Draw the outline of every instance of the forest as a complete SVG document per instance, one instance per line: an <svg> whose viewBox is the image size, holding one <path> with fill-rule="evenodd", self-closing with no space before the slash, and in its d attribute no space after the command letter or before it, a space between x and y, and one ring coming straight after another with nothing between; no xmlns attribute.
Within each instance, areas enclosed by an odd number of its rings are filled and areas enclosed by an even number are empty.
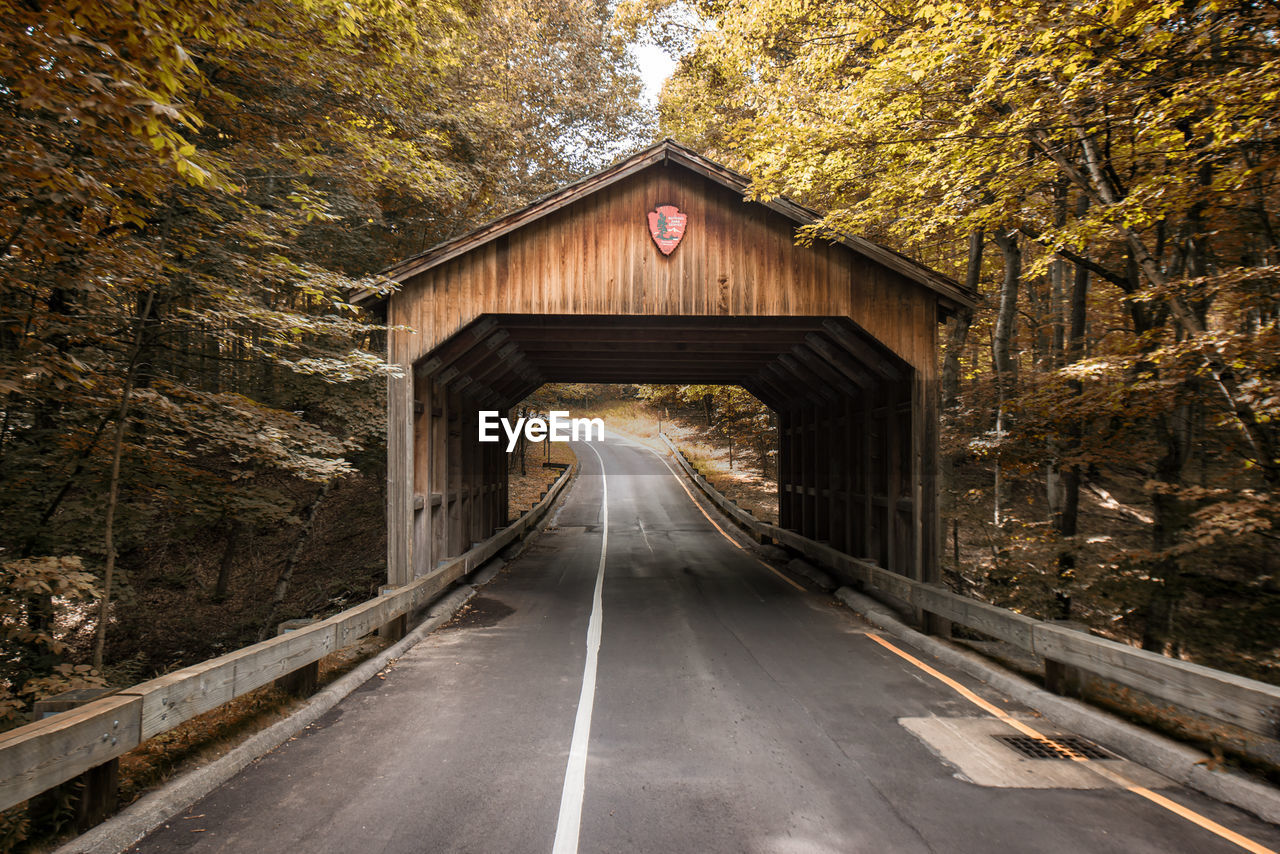
<svg viewBox="0 0 1280 854"><path fill-rule="evenodd" d="M1273 3L1011 0L825 0L506 0L213 2L26 0L9 6L0 56L0 234L0 698L0 729L28 721L35 700L78 687L128 684L266 636L280 620L363 601L384 578L385 333L350 300L392 262L471 229L667 135L751 177L753 198L790 197L824 215L800 240L859 233L977 288L981 307L939 329L942 357L944 570L953 589L1042 618L1071 619L1140 646L1280 683L1280 225L1280 7ZM771 413L739 388L643 386L626 390L657 412L681 411L768 480L774 439ZM632 43L654 42L679 59L654 108L642 102ZM324 564L329 574L303 585L298 567Z"/></svg>
<svg viewBox="0 0 1280 854"><path fill-rule="evenodd" d="M385 471L385 334L347 299L391 262L469 228L610 162L649 126L636 71L604 2L389 3L306 0L257 3L31 2L9 6L0 58L0 122L5 178L0 194L0 395L0 662L0 728L24 722L34 700L72 688L133 682L273 634L278 620L364 601L386 577L382 512ZM290 584L299 563L332 567L322 583ZM336 538L331 520L359 519Z"/></svg>
<svg viewBox="0 0 1280 854"><path fill-rule="evenodd" d="M977 287L984 300L974 317L953 320L942 333L943 509L949 581L955 588L1041 617L1078 619L1125 640L1272 681L1280 680L1280 607L1275 490L1280 479L1280 337L1277 268L1279 7L1265 3L1072 2L800 3L752 0L724 4L635 0L619 10L622 21L683 56L658 105L664 132L752 176L755 197L787 196L826 214L805 239L840 233L862 234Z"/></svg>

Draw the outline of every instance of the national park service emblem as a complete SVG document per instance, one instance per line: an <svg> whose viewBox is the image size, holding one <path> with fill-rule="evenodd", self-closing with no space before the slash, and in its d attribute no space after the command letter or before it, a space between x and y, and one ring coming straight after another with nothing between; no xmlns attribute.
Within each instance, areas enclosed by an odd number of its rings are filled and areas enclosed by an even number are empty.
<svg viewBox="0 0 1280 854"><path fill-rule="evenodd" d="M680 242L685 233L687 221L687 214L680 212L678 208L672 205L661 205L647 214L650 232L655 243L664 255L670 255Z"/></svg>

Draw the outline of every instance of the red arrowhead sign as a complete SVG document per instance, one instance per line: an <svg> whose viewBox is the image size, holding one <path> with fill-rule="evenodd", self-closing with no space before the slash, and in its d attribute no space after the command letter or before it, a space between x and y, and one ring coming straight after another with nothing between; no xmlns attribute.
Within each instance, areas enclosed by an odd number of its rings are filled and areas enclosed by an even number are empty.
<svg viewBox="0 0 1280 854"><path fill-rule="evenodd" d="M647 216L651 235L655 243L664 255L670 255L680 242L685 233L687 221L687 214L680 212L678 208L672 205L660 205L653 211L649 212Z"/></svg>

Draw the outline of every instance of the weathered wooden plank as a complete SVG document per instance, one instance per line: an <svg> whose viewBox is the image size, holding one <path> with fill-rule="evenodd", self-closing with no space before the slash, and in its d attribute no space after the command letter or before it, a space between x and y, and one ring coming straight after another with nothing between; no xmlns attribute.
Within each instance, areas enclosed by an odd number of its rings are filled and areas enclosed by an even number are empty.
<svg viewBox="0 0 1280 854"><path fill-rule="evenodd" d="M993 605L957 595L941 587L930 584L913 583L912 588L911 603L920 609L1013 644L1021 649L1029 651L1033 649L1033 628L1038 625L1038 621Z"/></svg>
<svg viewBox="0 0 1280 854"><path fill-rule="evenodd" d="M717 316L730 312L811 319L846 315L903 358L921 358L915 327L880 299L850 299L851 292L878 290L867 271L877 268L856 252L837 246L796 247L793 224L756 205L744 203L722 187L686 179L678 168L667 166L639 173L608 188L603 196L578 199L488 244L476 244L477 263L458 257L411 277L391 302L412 304L416 333L391 332L412 359L428 354L472 319L499 312L533 315L555 312L578 316L598 313L657 316ZM668 187L680 203L691 217L685 240L671 256L660 256L648 234L644 216ZM921 315L916 302L935 310L938 296L926 286L893 274L892 287L904 291L912 305L911 318ZM398 321L408 316L397 309L393 314Z"/></svg>
<svg viewBox="0 0 1280 854"><path fill-rule="evenodd" d="M127 689L119 694L142 699L142 735L144 739L217 706L352 643L438 595L448 585L489 558L527 528L528 520L496 535L473 552L445 563L429 575L391 593L357 606L314 625L175 672ZM537 507L545 512L569 478L567 471Z"/></svg>
<svg viewBox="0 0 1280 854"><path fill-rule="evenodd" d="M0 735L0 810L6 809L125 753L139 744L142 701L138 697L116 695L94 701L78 708L59 713Z"/></svg>
<svg viewBox="0 0 1280 854"><path fill-rule="evenodd" d="M363 603L325 620L318 624L328 628L332 637L332 647L336 650L355 643L361 638L370 634L408 610L402 588L397 588L396 591ZM434 571L413 582L415 587L429 578L435 577L438 571Z"/></svg>
<svg viewBox="0 0 1280 854"><path fill-rule="evenodd" d="M335 650L333 631L322 622L311 627L291 632L125 689L118 696L139 697L142 702L142 739L149 738L194 716L210 710L321 658Z"/></svg>
<svg viewBox="0 0 1280 854"><path fill-rule="evenodd" d="M1132 687L1150 695L1270 738L1280 738L1280 686L1273 686L1054 625L1039 623L1033 629L1033 650L1046 658L1072 665L1108 680Z"/></svg>

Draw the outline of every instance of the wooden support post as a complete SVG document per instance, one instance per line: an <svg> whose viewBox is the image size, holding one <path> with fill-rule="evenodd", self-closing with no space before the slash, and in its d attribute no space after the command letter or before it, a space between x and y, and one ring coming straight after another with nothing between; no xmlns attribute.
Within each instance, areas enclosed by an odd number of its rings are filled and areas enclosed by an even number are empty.
<svg viewBox="0 0 1280 854"><path fill-rule="evenodd" d="M1051 659L1045 659L1045 686L1050 692L1064 696L1079 698L1083 695L1087 676L1080 668Z"/></svg>
<svg viewBox="0 0 1280 854"><path fill-rule="evenodd" d="M478 442L478 408L473 408L471 415L469 436L464 437L469 444L474 469L473 474L473 483L475 491L472 503L471 542L479 542L487 538L493 531L488 526L488 509L487 446Z"/></svg>
<svg viewBox="0 0 1280 854"><path fill-rule="evenodd" d="M874 563L879 560L879 544L875 535L873 512L874 472L876 468L874 456L877 450L874 444L874 407L879 394L870 394L864 397L864 403L861 413L861 456L862 462L861 475L863 540L861 546L862 555Z"/></svg>
<svg viewBox="0 0 1280 854"><path fill-rule="evenodd" d="M474 520L476 500L474 441L474 428L475 408L472 400L467 395L460 395L461 408L459 414L458 433L458 444L460 468L459 547L460 552L466 551L475 540L474 533Z"/></svg>
<svg viewBox="0 0 1280 854"><path fill-rule="evenodd" d="M389 622L379 627L378 632L379 637L392 643L399 641L407 634L408 626L408 614L406 613L394 618ZM389 585L379 588L379 595L383 596L393 594L397 592L396 588Z"/></svg>
<svg viewBox="0 0 1280 854"><path fill-rule="evenodd" d="M1044 660L1045 686L1047 690L1060 695L1078 698L1082 698L1089 676L1088 672L1076 666L1046 656ZM1067 620L1055 620L1051 625L1087 635L1092 635L1090 628L1085 624Z"/></svg>
<svg viewBox="0 0 1280 854"><path fill-rule="evenodd" d="M938 478L938 383L915 370L911 380L912 384L913 482L913 513L914 577L922 582L941 583ZM926 631L950 637L952 623L935 614L923 611L919 616Z"/></svg>
<svg viewBox="0 0 1280 854"><path fill-rule="evenodd" d="M427 500L432 509L432 570L447 556L448 536L448 490L449 486L448 423L450 408L449 396L446 388L437 383L434 387L433 398L436 404L433 414L432 443L432 493Z"/></svg>
<svg viewBox="0 0 1280 854"><path fill-rule="evenodd" d="M923 629L925 633L945 638L950 638L952 634L952 621L941 616L927 611L922 610L919 615Z"/></svg>
<svg viewBox="0 0 1280 854"><path fill-rule="evenodd" d="M492 515L492 507L493 482L491 444L478 444L480 465L481 500L477 528L483 532L481 538L487 537L493 532Z"/></svg>
<svg viewBox="0 0 1280 854"><path fill-rule="evenodd" d="M304 665L275 680L274 684L278 688L291 695L298 697L308 697L317 690L319 675L319 660ZM294 619L279 623L277 631L277 636L309 626L316 621L310 619Z"/></svg>
<svg viewBox="0 0 1280 854"><path fill-rule="evenodd" d="M35 832L54 831L69 818L78 832L83 832L100 823L117 810L118 800L119 759L113 758L83 772L74 778L41 793L30 800L27 811ZM33 710L36 720L76 709L111 692L106 687L74 690L35 702Z"/></svg>
<svg viewBox="0 0 1280 854"><path fill-rule="evenodd" d="M810 428L813 403L806 403L800 410L800 420L797 433L797 463L795 472L796 476L796 515L798 530L808 537L812 520L811 509L808 497L808 488L811 483L811 470L810 457L812 434Z"/></svg>
<svg viewBox="0 0 1280 854"><path fill-rule="evenodd" d="M924 522L924 501L925 411L924 390L919 371L913 371L909 388L910 413L908 422L910 426L909 446L909 493L911 500L911 520L909 528L909 540L911 549L910 578L923 581L923 543L922 530Z"/></svg>
<svg viewBox="0 0 1280 854"><path fill-rule="evenodd" d="M464 467L462 449L463 404L459 394L451 389L449 393L450 405L447 452L449 463L448 489L447 540L446 557L452 557L462 553L466 548L464 541L462 522L462 495Z"/></svg>
<svg viewBox="0 0 1280 854"><path fill-rule="evenodd" d="M777 475L779 510L779 526L783 528L794 528L794 523L792 483L793 479L791 471L794 461L793 437L795 421L794 413L790 410L780 410L778 414L779 429L778 434L779 454L777 464Z"/></svg>
<svg viewBox="0 0 1280 854"><path fill-rule="evenodd" d="M410 369L404 365L405 375L388 378L388 460L387 483L387 526L388 548L387 575L388 583L396 586L408 583L412 576L413 507L413 383Z"/></svg>
<svg viewBox="0 0 1280 854"><path fill-rule="evenodd" d="M821 488L821 469L824 463L820 444L824 406L815 406L812 412L807 437L807 482L806 486L807 508L809 516L809 538L821 542L822 509Z"/></svg>
<svg viewBox="0 0 1280 854"><path fill-rule="evenodd" d="M797 409L793 428L794 456L791 473L792 489L792 527L801 534L805 534L807 521L805 514L805 496L804 492L807 461L805 451L807 440L808 413L810 404L806 402Z"/></svg>
<svg viewBox="0 0 1280 854"><path fill-rule="evenodd" d="M844 491L845 500L843 512L844 516L845 537L843 549L847 554L857 555L860 545L854 496L856 489L857 466L856 461L860 452L856 427L856 399L850 398L845 401L843 410L844 416L842 435L844 466L842 487Z"/></svg>
<svg viewBox="0 0 1280 854"><path fill-rule="evenodd" d="M942 532L940 514L940 469L939 446L940 420L940 382L936 379L926 379L921 382L923 432L921 442L922 463L921 468L920 578L923 582L938 584L942 582Z"/></svg>
<svg viewBox="0 0 1280 854"><path fill-rule="evenodd" d="M832 404L815 412L813 436L813 453L812 468L814 523L813 540L824 543L829 543L831 538L831 442Z"/></svg>
<svg viewBox="0 0 1280 854"><path fill-rule="evenodd" d="M116 758L88 770L81 775L81 786L75 814L77 830L84 831L100 823L117 810L118 805L119 759Z"/></svg>
<svg viewBox="0 0 1280 854"><path fill-rule="evenodd" d="M485 468L485 446L480 444L477 438L479 409L473 405L469 410L468 432L463 437L469 451L468 455L472 462L472 475L471 480L473 492L470 508L470 517L469 526L470 530L468 547L473 543L482 541L492 532L486 528L486 506L487 502Z"/></svg>
<svg viewBox="0 0 1280 854"><path fill-rule="evenodd" d="M792 451L796 452L791 461L791 527L803 534L805 530L804 495L805 458L804 454L805 440L805 430L809 425L809 403L805 403L796 410L795 426L791 428Z"/></svg>
<svg viewBox="0 0 1280 854"><path fill-rule="evenodd" d="M902 573L904 556L900 553L898 539L898 502L902 478L901 466L903 437L899 429L898 408L901 395L898 383L890 384L886 402L884 420L885 427L886 499L884 537L885 568L895 572Z"/></svg>
<svg viewBox="0 0 1280 854"><path fill-rule="evenodd" d="M378 636L392 643L402 640L406 635L408 630L408 614L402 614L378 629Z"/></svg>
<svg viewBox="0 0 1280 854"><path fill-rule="evenodd" d="M498 460L499 474L501 489L499 501L499 519L504 526L510 521L511 517L509 502L509 472L507 456L501 445L495 445L495 454ZM508 418L510 410L506 409L499 413L502 418Z"/></svg>
<svg viewBox="0 0 1280 854"><path fill-rule="evenodd" d="M902 403L908 400L903 383L895 383L884 414L884 425L886 429L887 445L884 455L888 463L888 486L886 493L888 555L885 568L911 578L911 553L903 541L910 536L909 525L902 524L902 514L898 507L905 495L911 495L909 491L902 488L911 475L910 456L911 451L910 416L906 420L906 430L902 424Z"/></svg>
<svg viewBox="0 0 1280 854"><path fill-rule="evenodd" d="M434 384L429 378L423 378L415 381L417 406L419 410L414 420L414 508L413 577L417 578L428 573L434 566L434 545L432 531L432 515L433 471L435 463L435 455L432 447L435 403Z"/></svg>
<svg viewBox="0 0 1280 854"><path fill-rule="evenodd" d="M829 541L832 547L843 552L847 547L847 515L845 511L846 493L847 442L844 430L847 396L830 411L829 428L827 444L830 461L827 466L828 498Z"/></svg>
<svg viewBox="0 0 1280 854"><path fill-rule="evenodd" d="M501 445L496 444L488 446L489 478L491 485L491 493L489 503L489 528L491 532L503 527L505 520L500 504L501 484L503 477L503 469L501 459Z"/></svg>

